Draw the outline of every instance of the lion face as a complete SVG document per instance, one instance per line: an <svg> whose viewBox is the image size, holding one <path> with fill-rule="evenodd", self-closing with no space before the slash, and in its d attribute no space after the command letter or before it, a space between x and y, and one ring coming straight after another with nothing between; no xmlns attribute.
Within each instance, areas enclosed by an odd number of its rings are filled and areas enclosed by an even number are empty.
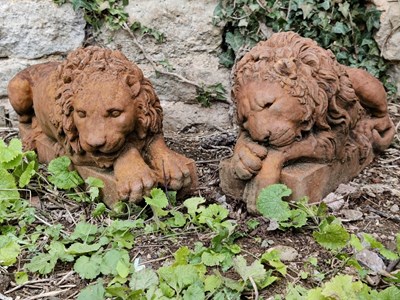
<svg viewBox="0 0 400 300"><path fill-rule="evenodd" d="M79 142L82 149L94 158L99 166L110 166L120 153L126 141L127 136L134 131L137 118L137 108L135 102L132 98L131 91L127 85L117 80L111 80L109 81L90 81L82 85L72 99L73 113L72 111L73 120L79 135Z"/></svg>
<svg viewBox="0 0 400 300"><path fill-rule="evenodd" d="M255 81L247 84L241 87L237 97L238 115L239 121L244 129L248 131L253 140L262 143L278 147L286 146L302 138L302 131L308 130L311 126L310 113L306 106L296 97L292 96L276 82L262 81L264 82Z"/></svg>

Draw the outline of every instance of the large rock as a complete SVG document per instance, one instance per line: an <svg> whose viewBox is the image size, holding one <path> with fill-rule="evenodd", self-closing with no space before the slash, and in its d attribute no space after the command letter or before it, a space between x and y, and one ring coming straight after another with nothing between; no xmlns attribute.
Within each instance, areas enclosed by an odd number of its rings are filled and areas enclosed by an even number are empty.
<svg viewBox="0 0 400 300"><path fill-rule="evenodd" d="M381 24L379 29L375 37L382 54L385 59L390 60L400 60L400 53L399 49L400 45L400 5L398 1L380 0L376 0L372 2L374 2L378 9L382 11L381 18Z"/></svg>
<svg viewBox="0 0 400 300"><path fill-rule="evenodd" d="M15 57L29 59L37 58L52 54L61 53L65 53L80 46L84 39L85 34L84 31L85 24L82 14L74 12L70 4L58 6L51 0L2 0L0 3L0 57Z"/></svg>
<svg viewBox="0 0 400 300"><path fill-rule="evenodd" d="M166 40L162 43L158 43L149 34L142 37L138 36L139 42L155 63L159 69L163 69L162 63L170 66L169 71L179 74L196 83L209 85L222 82L227 91L227 97L229 97L229 70L220 66L218 60L219 49L222 39L222 29L214 26L212 22L213 11L217 4L218 0L206 0L200 1L178 0L173 1L163 0L134 0L126 8L130 18L130 23L138 21L143 25L164 33ZM134 42L131 36L126 32L122 30L115 33L107 32L101 33L99 37L106 46L119 49L130 59L138 63L145 74L151 80L164 107L166 129L179 130L191 123L203 123L211 126L216 122L219 127L227 127L231 125L228 116L228 105L215 105L210 109L201 108L196 101L196 88L190 84L184 83L175 77L155 74L154 70ZM178 104L185 101L186 105ZM173 105L166 102L176 103Z"/></svg>
<svg viewBox="0 0 400 300"><path fill-rule="evenodd" d="M372 2L376 5L377 9L381 11L380 28L376 34L375 39L381 51L382 56L386 59L390 61L392 65L388 73L397 87L397 93L400 97L400 25L400 4L398 1L388 0L373 0Z"/></svg>

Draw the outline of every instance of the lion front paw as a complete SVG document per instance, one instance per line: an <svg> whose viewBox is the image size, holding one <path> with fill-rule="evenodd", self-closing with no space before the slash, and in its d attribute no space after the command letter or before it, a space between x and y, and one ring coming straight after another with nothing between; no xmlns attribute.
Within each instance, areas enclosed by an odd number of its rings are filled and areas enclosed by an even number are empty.
<svg viewBox="0 0 400 300"><path fill-rule="evenodd" d="M157 183L156 178L152 170L149 167L143 168L133 171L121 176L117 176L117 189L118 195L121 199L125 200L127 199L135 203L141 201L145 195L149 195L151 190L151 189L155 187Z"/></svg>
<svg viewBox="0 0 400 300"><path fill-rule="evenodd" d="M183 156L173 152L168 153L168 154L158 158L155 158L153 163L156 170L159 183L165 185L174 190L178 190L192 186L192 177L190 165L194 163L193 161Z"/></svg>
<svg viewBox="0 0 400 300"><path fill-rule="evenodd" d="M258 173L262 166L263 159L267 156L268 150L264 147L256 143L248 142L236 147L231 161L233 170L239 179L246 180L251 178Z"/></svg>

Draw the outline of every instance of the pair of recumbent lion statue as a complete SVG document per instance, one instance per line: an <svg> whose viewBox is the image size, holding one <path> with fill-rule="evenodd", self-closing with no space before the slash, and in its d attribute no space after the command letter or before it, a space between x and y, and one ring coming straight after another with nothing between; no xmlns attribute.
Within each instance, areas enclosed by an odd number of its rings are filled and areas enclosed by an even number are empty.
<svg viewBox="0 0 400 300"><path fill-rule="evenodd" d="M237 119L240 130L234 153L228 164L231 176L246 183L257 191L270 184L280 182L281 169L286 165L303 159L327 163L334 161L345 162L355 151L361 164L373 151L382 151L388 147L395 133L394 126L388 115L386 94L381 83L365 71L346 67L338 63L331 52L323 49L310 39L306 39L293 32L275 34L265 42L260 42L235 65L232 95L237 107ZM9 85L9 98L20 119L21 126L27 125L32 129L22 136L26 148L36 149L38 140L43 137L55 142L57 155L68 155L76 166L96 166L114 174L119 199L137 202L155 186L160 185L176 190L196 189L197 177L193 161L171 150L166 146L162 131L162 111L159 100L149 80L144 77L142 71L120 52L97 47L79 48L70 54L64 62L36 65L23 70L12 79ZM246 189L242 199L247 202L250 211L255 211L255 199L246 199ZM108 201L110 207L115 203Z"/></svg>

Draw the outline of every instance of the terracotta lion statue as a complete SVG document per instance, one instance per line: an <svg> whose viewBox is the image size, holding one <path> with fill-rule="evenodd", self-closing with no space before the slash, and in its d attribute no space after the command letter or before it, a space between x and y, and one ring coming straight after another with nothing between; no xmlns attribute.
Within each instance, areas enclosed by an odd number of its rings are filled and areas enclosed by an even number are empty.
<svg viewBox="0 0 400 300"><path fill-rule="evenodd" d="M388 115L386 94L382 84L374 77L365 71L344 66L338 63L331 52L320 47L312 40L304 38L293 32L275 33L269 40L261 42L248 52L235 66L233 80L232 97L237 107L237 119L240 129L238 140L228 167L235 178L248 182L243 197L251 211L255 210L255 198L260 189L270 184L280 182L281 171L284 166L300 161L305 161L329 163L333 161L345 162L356 154L359 165L373 152L382 151L390 145L395 132L393 124Z"/></svg>
<svg viewBox="0 0 400 300"><path fill-rule="evenodd" d="M169 149L164 140L162 129L163 115L159 100L150 82L137 65L129 61L121 52L92 46L78 49L70 53L65 61L34 65L18 73L10 82L8 88L10 102L19 116L20 124L29 126L33 129L23 136L25 147L36 150L38 141L45 137L55 142L55 155L68 155L76 166L93 166L107 170L115 176L116 186L119 198L137 202L155 186L161 184L175 190L186 189L196 183L196 176L193 161ZM38 156L43 161L48 161L54 157L43 155Z"/></svg>

